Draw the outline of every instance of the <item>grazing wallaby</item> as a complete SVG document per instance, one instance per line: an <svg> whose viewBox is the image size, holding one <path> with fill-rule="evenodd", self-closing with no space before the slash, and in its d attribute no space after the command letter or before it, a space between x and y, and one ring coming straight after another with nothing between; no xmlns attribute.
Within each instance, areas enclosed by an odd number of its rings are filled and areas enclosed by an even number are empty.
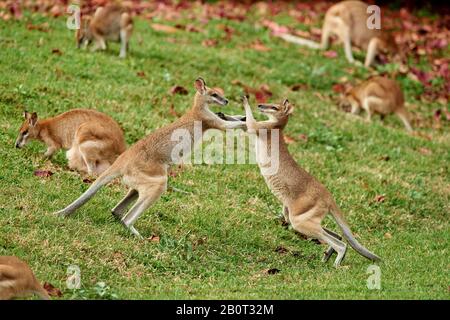
<svg viewBox="0 0 450 320"><path fill-rule="evenodd" d="M280 104L260 104L257 108L270 119L266 121L255 122L251 108L245 96L243 102L246 113L246 123L248 132L256 134L257 138L257 160L263 176L270 189L283 204L283 214L287 222L290 222L295 230L304 235L326 242L329 246L323 260L327 262L335 250L338 254L334 264L338 268L345 255L347 246L337 234L322 227L321 222L328 213L332 215L352 247L360 254L369 259L376 261L381 259L363 247L354 237L347 223L329 191L311 175L299 166L290 154L282 133L294 108L286 99ZM268 151L262 149L270 150L272 160L278 161L278 168L275 172L265 173L264 161L259 153ZM272 141L272 134L277 134L277 139ZM277 148L274 143L278 144Z"/></svg>
<svg viewBox="0 0 450 320"><path fill-rule="evenodd" d="M16 257L12 256L0 256L0 300L9 300L15 298L22 298L34 294L38 295L42 299L49 300L50 298L47 292L37 280L32 271L27 264Z"/></svg>
<svg viewBox="0 0 450 320"><path fill-rule="evenodd" d="M98 175L108 168L115 160L126 148L123 132L117 122L107 115L98 111L85 109L74 109L69 111L48 119L39 120L36 112L31 113L24 111L24 121L19 130L19 133L15 143L16 148L21 148L29 141L33 139L39 140L43 142L47 145L46 157L50 157L57 151L62 148L68 150L66 154L70 168L87 173L91 175Z"/></svg>
<svg viewBox="0 0 450 320"><path fill-rule="evenodd" d="M336 35L343 44L347 60L351 63L355 62L352 52L352 45L361 49L367 52L364 66L369 67L373 63L377 54L381 52L385 53L389 52L394 53L397 47L392 34L382 29L368 28L367 24L370 14L367 10L369 4L359 1L342 1L332 6L327 10L322 28L321 45L313 41L287 34L280 35L280 37L289 42L307 46L311 48L327 50L329 44L329 40L332 35Z"/></svg>
<svg viewBox="0 0 450 320"><path fill-rule="evenodd" d="M66 216L71 214L85 203L102 187L117 177L122 176L124 183L130 187L128 194L112 209L113 215L120 219L123 224L136 236L142 238L133 225L142 213L156 201L167 188L168 166L174 162L173 151L180 143L174 139L174 132L183 133L189 137L191 141L196 141L194 127L196 123L201 123L202 132L211 129L226 129L245 128L245 122L237 121L225 121L221 119L209 109L210 104L226 105L229 101L221 95L216 90L208 88L202 78L198 78L195 82L196 92L193 105L189 111L176 121L153 132L133 145L118 158L91 186L88 190L70 205L56 214ZM137 201L126 214L128 205L137 198Z"/></svg>
<svg viewBox="0 0 450 320"><path fill-rule="evenodd" d="M105 7L98 7L92 19L88 18L83 19L82 25L76 32L76 39L78 49L82 43L85 47L94 41L94 46L92 50L95 51L99 49L104 50L106 49L106 40L116 41L120 41L121 45L119 57L125 58L127 52L129 40L130 39L133 27L133 23L130 15L119 5L115 4L112 4Z"/></svg>
<svg viewBox="0 0 450 320"><path fill-rule="evenodd" d="M391 79L380 76L374 76L347 91L340 104L342 106L351 105L351 112L355 114L359 113L362 107L367 113L367 121L370 121L373 113L379 113L382 117L394 113L402 120L407 131L412 132L413 130L410 124L410 115L404 105L404 95L398 83Z"/></svg>

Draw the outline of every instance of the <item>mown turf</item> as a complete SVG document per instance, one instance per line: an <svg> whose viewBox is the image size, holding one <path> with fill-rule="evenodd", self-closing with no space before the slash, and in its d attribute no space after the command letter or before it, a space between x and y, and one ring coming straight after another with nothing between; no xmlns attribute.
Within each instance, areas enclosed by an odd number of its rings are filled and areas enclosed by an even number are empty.
<svg viewBox="0 0 450 320"><path fill-rule="evenodd" d="M450 143L448 125L440 129L420 128L421 132L432 139L408 135L398 119L390 116L383 124L376 116L371 124L341 111L328 97L332 85L344 76L352 80L362 79L369 74L365 69L348 66L339 47L337 59L324 58L319 52L299 48L270 37L266 30L256 27L251 19L243 23L215 20L207 25L204 33L180 32L168 35L151 30L148 21L137 20L130 55L126 60L117 59L119 45L114 44L104 53L75 50L72 31L66 29L64 19L55 20L27 14L26 21L33 24L50 23L50 31L27 30L25 22L0 22L0 184L0 255L16 255L28 261L40 279L51 283L62 290L64 299L79 298L169 299L174 298L241 298L303 299L307 298L444 299L449 298L449 177ZM255 165L189 165L174 169L168 184L193 194L168 191L137 223L137 229L146 237L157 234L161 241L139 241L130 236L111 216L109 211L127 190L117 181L105 189L71 218L62 219L51 214L79 196L88 186L79 173L69 171L63 151L50 161L43 159L44 145L34 142L21 151L13 147L23 110L36 111L43 119L76 107L93 108L110 114L123 126L128 144L176 119L169 111L171 104L179 114L188 109L193 97L193 79L202 75L209 85L223 88L231 102L226 112L243 113L238 97L243 89L231 82L236 79L255 88L268 83L276 102L287 96L297 106L285 133L296 140L289 147L296 160L330 189L360 241L384 259L381 264L381 290L368 290L367 283L369 262L350 249L341 269L320 262L323 248L283 227L279 221L280 205L267 188ZM74 264L81 268L82 290L66 289L67 267ZM218 46L205 48L201 44L204 39L223 37L222 24L230 25L237 31L229 42L219 41ZM413 101L407 97L416 117L429 118L435 105ZM261 39L271 51L261 53L247 47L254 39ZM406 78L400 80L406 93L419 91L421 86ZM189 88L189 96L171 95L167 92L174 84ZM37 169L51 170L55 174L48 179L32 175ZM289 86L305 83L309 89L292 92ZM280 269L278 274L266 274L265 269ZM103 282L110 288L102 289L97 282ZM325 223L335 228L330 218Z"/></svg>

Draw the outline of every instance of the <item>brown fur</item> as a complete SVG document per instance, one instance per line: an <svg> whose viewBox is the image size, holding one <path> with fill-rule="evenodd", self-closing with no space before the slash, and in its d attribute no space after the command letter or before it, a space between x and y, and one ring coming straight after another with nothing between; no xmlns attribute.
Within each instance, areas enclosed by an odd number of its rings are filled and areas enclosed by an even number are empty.
<svg viewBox="0 0 450 320"><path fill-rule="evenodd" d="M272 136L278 129L278 154L271 157L278 156L278 171L267 174L263 172L262 160L258 162L265 180L270 189L283 204L283 213L286 221L291 223L295 230L309 237L316 238L327 243L329 247L324 260L328 260L335 250L338 254L335 263L338 267L345 255L346 245L337 234L322 227L321 222L330 212L354 249L366 257L373 260L378 260L379 258L360 245L352 235L347 223L329 191L311 175L299 166L289 152L283 136L283 130L287 123L290 115L293 111L293 106L286 100L280 104L258 105L259 109L265 114L269 116L269 120L256 122L246 98L244 96L244 105L246 112L246 122L248 132L257 134L257 143L261 146L265 147L272 152L277 149L272 145ZM260 139L260 134L263 129L267 129L268 139L263 145Z"/></svg>
<svg viewBox="0 0 450 320"><path fill-rule="evenodd" d="M106 48L106 44L107 40L121 42L120 58L125 58L128 47L129 40L131 36L133 28L133 23L130 15L118 4L111 4L103 8L104 7L98 7L93 17L94 18L85 18L82 22L81 28L76 31L76 36L77 46L79 47L84 43L86 47L90 42L95 41L93 51L100 49L105 50Z"/></svg>
<svg viewBox="0 0 450 320"><path fill-rule="evenodd" d="M8 300L16 298L22 298L34 294L38 295L42 299L49 300L50 298L47 292L37 280L32 271L27 264L16 257L12 256L0 256L0 300Z"/></svg>
<svg viewBox="0 0 450 320"><path fill-rule="evenodd" d="M372 65L376 57L380 52L387 53L395 53L397 46L392 35L383 29L383 24L380 29L369 29L367 26L367 20L370 15L367 12L368 4L360 1L342 1L330 7L326 13L322 29L322 35L321 44L302 38L289 35L280 36L287 41L307 46L313 48L326 50L329 46L330 39L332 35L337 36L338 40L343 43L346 57L350 63L360 63L354 60L352 52L352 45L361 49L367 52L365 62L366 67Z"/></svg>
<svg viewBox="0 0 450 320"><path fill-rule="evenodd" d="M39 120L37 114L25 112L24 116L25 120L19 130L19 134L15 144L17 148L21 148L30 140L35 139L43 142L48 146L44 156L50 157L61 148L67 150L67 156L70 168L91 174L99 174L106 170L126 148L123 132L119 125L109 116L98 111L85 109L74 109L57 116L47 119Z"/></svg>
<svg viewBox="0 0 450 320"><path fill-rule="evenodd" d="M367 121L370 121L372 114L376 113L382 116L388 115L394 113L402 120L407 131L411 132L412 128L410 124L410 115L406 109L404 103L404 96L402 90L396 81L383 76L374 76L350 89L341 103L341 105L346 105L350 104L352 108L352 113L356 114L360 112L361 108L367 112Z"/></svg>
<svg viewBox="0 0 450 320"><path fill-rule="evenodd" d="M172 140L172 133L178 129L184 129L193 140L194 134L194 122L198 121L202 123L203 132L209 129L224 129L245 128L245 123L238 121L225 121L209 110L209 105L214 104L224 105L229 102L217 91L206 87L204 80L200 78L195 81L196 92L192 108L180 118L174 122L153 132L133 145L117 159L113 165L99 177L83 195L63 210L57 213L64 216L71 214L90 199L101 187L117 177L122 176L124 183L129 186L130 190L124 199L120 201L112 211L134 235L141 237L133 225L140 215L156 201L167 188L167 173L168 167L172 162L172 151L178 142ZM128 205L137 198L137 200L130 210L126 212Z"/></svg>

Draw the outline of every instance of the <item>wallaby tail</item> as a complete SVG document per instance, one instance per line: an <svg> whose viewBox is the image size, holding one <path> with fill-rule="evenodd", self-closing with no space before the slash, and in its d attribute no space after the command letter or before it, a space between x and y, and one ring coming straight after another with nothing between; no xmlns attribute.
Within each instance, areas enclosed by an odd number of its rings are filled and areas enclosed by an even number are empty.
<svg viewBox="0 0 450 320"><path fill-rule="evenodd" d="M55 213L62 216L67 216L71 214L91 199L99 189L117 177L121 174L121 165L117 162L119 162L120 156L107 170L102 173L84 193L77 199L72 203L65 208Z"/></svg>
<svg viewBox="0 0 450 320"><path fill-rule="evenodd" d="M408 132L412 132L413 130L411 126L410 121L411 117L408 111L403 107L398 109L395 112L397 115L402 121L405 127Z"/></svg>
<svg viewBox="0 0 450 320"><path fill-rule="evenodd" d="M345 239L347 240L353 249L366 258L373 261L381 261L381 258L371 252L358 242L353 235L339 208L338 208L336 204L332 204L334 205L330 209L330 211L337 224L338 224L342 231Z"/></svg>
<svg viewBox="0 0 450 320"><path fill-rule="evenodd" d="M288 42L294 43L299 45L306 46L313 49L320 49L321 47L321 45L319 43L303 38L289 34L283 34L279 35L279 37Z"/></svg>

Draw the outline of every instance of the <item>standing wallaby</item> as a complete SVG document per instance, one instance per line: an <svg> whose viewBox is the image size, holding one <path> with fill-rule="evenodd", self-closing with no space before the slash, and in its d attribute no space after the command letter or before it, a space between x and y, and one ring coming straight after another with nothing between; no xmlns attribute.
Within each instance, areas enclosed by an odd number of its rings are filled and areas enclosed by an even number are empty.
<svg viewBox="0 0 450 320"><path fill-rule="evenodd" d="M57 116L47 119L39 120L36 112L31 113L24 111L24 121L19 130L19 133L15 143L16 148L21 148L29 141L33 139L43 141L47 146L46 157L50 157L57 151L62 148L68 150L66 154L70 168L87 173L91 175L97 175L105 171L126 148L123 132L117 122L107 115L98 111L85 109L74 109Z"/></svg>
<svg viewBox="0 0 450 320"><path fill-rule="evenodd" d="M388 53L386 52L395 53L397 46L392 34L382 29L372 28L368 28L368 22L370 15L368 11L368 4L360 1L342 1L330 7L326 13L322 29L321 45L313 41L287 34L280 35L280 37L289 42L307 46L311 48L326 50L329 46L329 40L332 35L336 35L343 44L345 53L347 60L351 63L355 62L352 52L352 45L361 49L367 52L364 66L369 67L373 63L377 54L381 52Z"/></svg>
<svg viewBox="0 0 450 320"><path fill-rule="evenodd" d="M336 250L337 256L334 264L337 268L344 258L347 246L337 234L322 227L321 222L329 212L332 216L342 230L344 236L358 253L371 260L377 261L381 259L363 247L354 237L347 223L329 191L311 175L299 166L290 154L283 136L283 131L294 108L286 99L280 104L262 104L258 105L259 110L270 118L266 121L256 122L253 116L251 108L245 96L243 102L246 113L246 123L248 133L257 135L257 161L264 179L273 193L283 203L283 212L286 222L290 222L295 230L304 235L326 242L329 246L323 260L327 261ZM259 152L265 152L270 151L272 161L278 161L278 168L275 172L265 173L265 161ZM272 141L272 134L276 134L276 139Z"/></svg>
<svg viewBox="0 0 450 320"><path fill-rule="evenodd" d="M410 119L411 117L404 105L404 96L402 90L397 82L388 78L380 76L374 76L350 89L346 92L345 96L340 103L340 106L351 105L351 113L356 114L360 112L361 108L367 112L367 116L366 120L370 121L373 113L378 113L383 117L390 114L395 113L402 121L407 131L412 132L413 130L410 123Z"/></svg>
<svg viewBox="0 0 450 320"><path fill-rule="evenodd" d="M38 281L27 264L16 257L12 256L0 256L0 300L9 300L15 298L22 298L34 294L38 295L42 299L49 300L50 298L47 292Z"/></svg>
<svg viewBox="0 0 450 320"><path fill-rule="evenodd" d="M136 236L141 237L133 225L142 213L156 201L167 188L168 172L168 166L174 162L173 155L174 149L179 146L179 142L174 139L174 132L183 132L190 137L189 141L197 141L193 131L195 123L201 123L202 133L209 129L226 129L245 128L245 123L241 121L225 121L221 119L208 108L212 104L225 105L229 102L218 91L208 88L202 78L198 78L195 82L196 92L193 105L189 111L176 121L153 132L133 145L118 158L109 169L104 172L91 186L88 190L70 205L56 214L68 216L88 201L100 188L119 176L123 176L123 182L131 188L128 193L112 210L113 215L119 219ZM130 203L137 199L137 201L127 213L126 210Z"/></svg>
<svg viewBox="0 0 450 320"><path fill-rule="evenodd" d="M76 40L78 49L83 44L85 47L94 41L94 46L92 50L95 51L99 49L104 50L106 49L106 40L116 41L120 41L121 45L120 52L120 57L125 59L128 48L129 40L131 36L133 28L133 23L131 17L120 5L115 4L111 4L105 7L98 7L92 19L88 18L83 19L81 27L76 32Z"/></svg>

